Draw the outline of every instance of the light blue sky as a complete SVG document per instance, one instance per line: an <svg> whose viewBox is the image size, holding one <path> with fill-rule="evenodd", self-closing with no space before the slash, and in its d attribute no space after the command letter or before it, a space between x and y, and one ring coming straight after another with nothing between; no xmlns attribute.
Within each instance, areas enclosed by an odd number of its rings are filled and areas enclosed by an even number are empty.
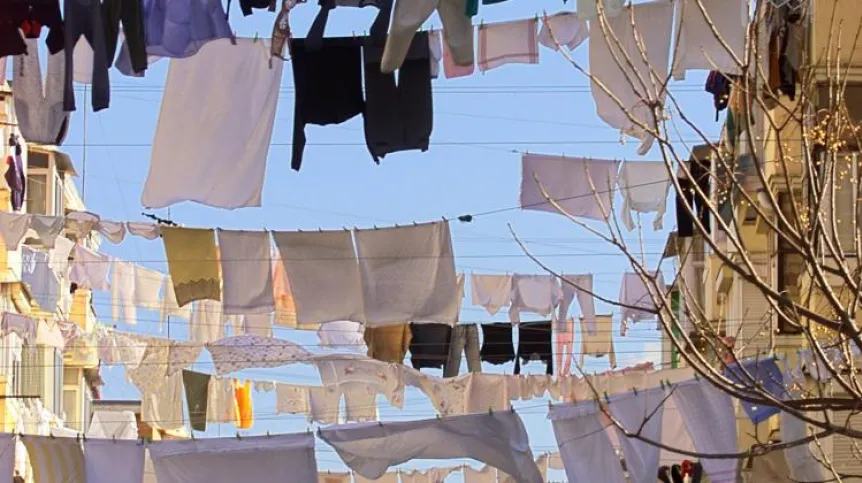
<svg viewBox="0 0 862 483"><path fill-rule="evenodd" d="M365 147L360 117L338 126L305 127L309 141L300 173L289 170L294 94L289 63L285 68L263 197L263 207L226 211L185 202L170 209L170 218L181 224L241 229L333 229L426 221L508 208L512 209L477 218L470 224L451 222L457 269L469 273L535 273L539 271L512 240L506 224L510 224L551 267L567 273L594 273L597 292L615 299L626 263L618 253L559 215L517 210L520 178L520 156L515 151L609 158L659 159L656 148L643 158L638 158L634 139L620 145L618 132L598 120L587 81L561 55L540 46L540 65L511 65L467 78L434 80L434 128L430 151L391 154L378 166L373 163ZM85 137L81 88L71 130L64 148L75 158L79 190L86 179L85 200L89 208L106 219L143 221L140 197L147 170L168 64L166 59L151 66L145 79L126 78L112 70L112 107L96 115L88 111ZM512 0L481 8L475 23L518 19L575 8L558 0ZM619 365L661 359L655 324L642 324L615 342ZM703 91L704 72L672 85L683 105L708 133L718 134L711 97ZM309 427L303 416L275 415L275 396L254 393L255 424L249 434L304 431ZM129 236L121 245L102 244L104 252L166 272L163 243ZM547 400L534 400L515 404L527 425L535 453L557 450L551 427L546 420ZM331 13L327 32L329 36L358 34L369 27L378 10L341 8ZM275 15L262 10L244 19L235 0L229 20L237 35L269 37ZM436 414L424 395L410 388L403 411L381 406L382 420L430 418ZM318 384L317 372L301 365L278 369L245 371L246 377L304 384ZM102 395L107 399L138 399L138 391L126 382L123 368L104 369L107 385ZM668 205L664 232L645 232L645 248L655 262L674 223L672 200ZM316 1L298 6L290 15L294 35L304 36L317 11ZM335 471L346 468L328 446L319 446L318 467ZM484 322L491 320L483 309L470 305L468 285L461 321ZM157 314L140 310L138 326L120 328L157 334ZM315 333L277 330L277 335L310 346L318 343ZM110 324L110 298L100 293L94 302L101 321ZM210 425L206 436L235 434L232 425ZM170 335L185 339L187 326L183 321L171 323ZM586 66L588 47L585 43L572 55ZM543 374L545 366L533 362L524 371ZM606 360L596 360L588 368L598 371L608 368ZM196 363L195 370L213 372L209 360ZM512 367L484 365L486 370L512 373ZM405 468L425 467L426 462L411 462ZM425 27L441 25L435 14ZM598 303L599 314L612 311ZM167 217L168 209L156 213Z"/></svg>

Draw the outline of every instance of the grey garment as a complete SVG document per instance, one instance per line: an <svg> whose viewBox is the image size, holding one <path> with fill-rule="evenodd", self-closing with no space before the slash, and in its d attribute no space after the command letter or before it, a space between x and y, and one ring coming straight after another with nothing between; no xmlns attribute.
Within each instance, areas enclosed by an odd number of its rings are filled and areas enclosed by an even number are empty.
<svg viewBox="0 0 862 483"><path fill-rule="evenodd" d="M110 100L109 67L104 25L102 15L101 2L97 0L65 0L64 4L65 52L66 65L64 99L64 111L71 112L76 110L75 97L73 88L74 66L74 50L79 39L82 35L93 49L92 98L92 107L94 112L107 108Z"/></svg>
<svg viewBox="0 0 862 483"><path fill-rule="evenodd" d="M468 368L469 372L477 373L481 371L480 351L478 329L476 324L463 324L453 326L448 357L444 367L444 377L453 377L459 375L462 356L462 352L466 354Z"/></svg>
<svg viewBox="0 0 862 483"><path fill-rule="evenodd" d="M26 42L29 55L21 55L14 57L14 103L20 132L26 141L48 145L60 145L66 137L69 115L63 108L65 72L63 53L49 54L47 62L47 75L43 86L42 74L39 56L38 39L27 38Z"/></svg>

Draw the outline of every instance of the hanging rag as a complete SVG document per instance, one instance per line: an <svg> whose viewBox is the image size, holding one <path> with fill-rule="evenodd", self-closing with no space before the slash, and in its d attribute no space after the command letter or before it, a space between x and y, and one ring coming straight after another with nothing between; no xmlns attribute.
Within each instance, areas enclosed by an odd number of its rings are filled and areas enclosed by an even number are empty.
<svg viewBox="0 0 862 483"><path fill-rule="evenodd" d="M260 206L268 151L270 145L284 63L275 61L271 67L266 42L238 38L235 45L225 38L207 44L191 58L171 61L154 141L150 167L140 203L149 208L162 208L184 201L192 201L209 206L228 209ZM212 99L220 99L218 111L232 113L226 117L213 115Z"/></svg>
<svg viewBox="0 0 862 483"><path fill-rule="evenodd" d="M467 413L480 413L490 411L502 411L510 409L510 399L507 390L506 376L499 374L472 374L469 389L469 394L467 398Z"/></svg>
<svg viewBox="0 0 862 483"><path fill-rule="evenodd" d="M66 66L63 54L49 54L46 64L47 70L43 86L42 69L37 39L25 39L29 55L17 55L13 60L14 80L16 85L14 100L19 129L23 138L29 142L50 145L61 145L66 136L69 120L69 113L64 111L63 100L63 84Z"/></svg>
<svg viewBox="0 0 862 483"><path fill-rule="evenodd" d="M490 414L482 413L439 419L387 423L383 425L371 424L356 424L335 426L321 430L320 437L332 447L351 469L367 478L377 478L383 475L389 467L414 459L439 459L472 458L500 469L513 476L517 481L525 483L539 483L543 481L529 448L529 440L522 421L515 412L502 411Z"/></svg>
<svg viewBox="0 0 862 483"><path fill-rule="evenodd" d="M161 232L164 243L169 272L173 283L174 291L178 305L182 307L195 300L221 300L221 279L214 233L213 229L197 229L163 226Z"/></svg>
<svg viewBox="0 0 862 483"><path fill-rule="evenodd" d="M306 143L305 124L322 125L339 124L365 112L365 103L362 90L362 67L361 50L362 38L325 38L319 49L312 49L306 45L305 39L290 39L290 48L295 92L293 142L291 165L293 170L299 171L303 158L303 153Z"/></svg>
<svg viewBox="0 0 862 483"><path fill-rule="evenodd" d="M746 388L759 388L751 391L742 390L743 393L749 393L751 397L756 397L758 390L765 390L777 399L781 400L792 397L784 387L784 380L782 372L777 365L775 359L770 358L764 359L755 358L725 367L724 374L727 378ZM781 411L777 407L766 404L755 404L742 400L740 404L752 423L756 425L767 420Z"/></svg>
<svg viewBox="0 0 862 483"><path fill-rule="evenodd" d="M665 294L665 286L662 273L658 272L651 278L649 283L645 283L639 274L627 272L623 276L619 298L620 303L624 305L620 307L621 315L621 335L625 335L629 324L657 318L657 311L661 307L654 302L654 298L661 301ZM657 287L659 291L655 292Z"/></svg>
<svg viewBox="0 0 862 483"><path fill-rule="evenodd" d="M817 457L819 451L813 441L808 443L785 449L784 454L793 481L808 482L826 481L828 478L824 467ZM784 442L796 441L810 436L807 423L785 412L781 412L781 437ZM2 448L2 440L0 440L0 448Z"/></svg>
<svg viewBox="0 0 862 483"><path fill-rule="evenodd" d="M555 213L560 213L545 197L539 187L540 183L550 199L555 201L566 214L573 216L603 221L610 217L611 202L616 182L620 161L526 154L522 156L522 173L520 203L522 209Z"/></svg>
<svg viewBox="0 0 862 483"><path fill-rule="evenodd" d="M515 352L512 340L512 325L509 323L495 323L491 324L482 324L483 341L480 353L482 361L497 365L508 363L515 359Z"/></svg>
<svg viewBox="0 0 862 483"><path fill-rule="evenodd" d="M31 221L31 215L25 214L20 214L4 212L0 212L0 237L8 250L13 251L18 250L26 234L30 227Z"/></svg>
<svg viewBox="0 0 862 483"><path fill-rule="evenodd" d="M420 32L416 34L396 77L395 73L384 73L380 70L384 47L371 41L363 46L366 109L364 117L366 143L375 162L379 164L380 159L391 153L414 150L427 151L433 127L433 115L429 41L427 32Z"/></svg>
<svg viewBox="0 0 862 483"><path fill-rule="evenodd" d="M127 225L128 232L133 235L141 237L150 240L156 240L160 235L160 226L152 223L138 222L128 222Z"/></svg>
<svg viewBox="0 0 862 483"><path fill-rule="evenodd" d="M77 284L79 288L88 288L92 290L107 291L111 290L108 281L108 272L111 262L110 258L106 255L95 252L81 245L76 245L74 251L74 260L71 267L69 278L72 282Z"/></svg>
<svg viewBox="0 0 862 483"><path fill-rule="evenodd" d="M74 50L79 39L83 37L87 40L94 52L92 83L92 110L97 112L108 107L110 102L110 84L108 71L109 67L106 41L101 2L97 0L64 0L65 68L64 76L65 84L63 102L63 110L67 112L76 111L75 94L73 89L74 57Z"/></svg>
<svg viewBox="0 0 862 483"><path fill-rule="evenodd" d="M685 176L678 176L679 189L676 196L676 208L677 236L681 238L694 236L694 220L687 210L686 205L696 215L708 235L711 231L709 200L711 193L711 171L712 163L710 157L710 148L704 144L693 149L688 164L689 171L693 180ZM702 195L695 190L696 185L704 195Z"/></svg>
<svg viewBox="0 0 862 483"><path fill-rule="evenodd" d="M599 1L601 1L605 17L608 18L619 16L625 6L626 2L625 0L577 0L576 10L579 18L592 20L598 17L599 13L598 8Z"/></svg>
<svg viewBox="0 0 862 483"><path fill-rule="evenodd" d="M520 313L527 312L547 316L551 315L554 320L556 316L554 310L563 298L563 292L556 277L549 275L521 275L517 274L513 276L511 305L509 312L510 321L514 324L520 323Z"/></svg>
<svg viewBox="0 0 862 483"><path fill-rule="evenodd" d="M733 453L738 450L737 428L734 404L731 396L704 380L693 380L674 385L674 399L697 452L704 454ZM703 458L701 462L712 483L729 483L738 481L737 460Z"/></svg>
<svg viewBox="0 0 862 483"><path fill-rule="evenodd" d="M234 380L234 388L237 405L237 412L236 423L237 429L250 429L253 424L253 416L252 395L251 390L252 388L251 381L247 380L241 382L238 380Z"/></svg>
<svg viewBox="0 0 862 483"><path fill-rule="evenodd" d="M276 383L276 414L309 414L309 391L308 386L304 386Z"/></svg>
<svg viewBox="0 0 862 483"><path fill-rule="evenodd" d="M118 244L122 242L125 237L126 231L125 225L121 222L118 222L100 219L95 227L97 231L114 244Z"/></svg>
<svg viewBox="0 0 862 483"><path fill-rule="evenodd" d="M520 366L522 361L526 364L533 360L538 360L546 363L546 374L550 375L554 374L552 336L552 321L543 321L541 322L525 322L520 324L518 328L519 332L518 352L514 372L516 374L520 374Z"/></svg>
<svg viewBox="0 0 862 483"><path fill-rule="evenodd" d="M71 481L80 482L87 481L85 475L85 459L81 443L75 438L28 435L21 439L29 457L32 467L32 474L34 482L43 483L62 481Z"/></svg>
<svg viewBox="0 0 862 483"><path fill-rule="evenodd" d="M182 373L178 372L170 376L160 378L161 383L153 391L141 389L141 420L154 428L164 430L176 430L184 426ZM151 371L154 367L144 365L142 371ZM147 364L145 359L141 364Z"/></svg>
<svg viewBox="0 0 862 483"><path fill-rule="evenodd" d="M390 73L400 68L410 48L413 38L417 31L436 9L443 25L444 35L444 42L451 51L453 61L457 65L470 65L474 64L473 29L471 18L465 15L467 0L423 0L414 2L396 1L393 12L391 25L384 50L380 69L385 73Z"/></svg>
<svg viewBox="0 0 862 483"><path fill-rule="evenodd" d="M33 49L29 47L21 34L21 27L31 25L37 27L27 38L38 38L41 32L41 27L46 27L50 29L46 42L49 52L54 55L64 49L64 29L59 0L47 0L39 2L1 2L0 7L0 57L25 55L34 53Z"/></svg>
<svg viewBox="0 0 862 483"><path fill-rule="evenodd" d="M206 431L208 394L209 392L210 375L187 370L183 370L182 375L188 409L189 419L191 428L196 431Z"/></svg>
<svg viewBox="0 0 862 483"><path fill-rule="evenodd" d="M626 161L622 166L619 174L618 183L623 195L623 205L621 209L621 215L624 226L631 232L635 227L631 212L644 213L652 212L656 213L653 223L653 231L661 231L665 214L668 192L671 183L669 170L664 161L657 161L653 162L643 161L634 162Z"/></svg>
<svg viewBox="0 0 862 483"><path fill-rule="evenodd" d="M411 362L414 369L429 368L443 368L448 358L452 333L452 327L445 324L418 324L412 323L410 327L411 336L409 348L411 355Z"/></svg>
<svg viewBox="0 0 862 483"><path fill-rule="evenodd" d="M365 320L368 325L383 325L408 320L417 323L435 322L453 325L458 320L460 301L450 231L448 222L436 222L411 226L355 231L355 237L364 297Z"/></svg>
<svg viewBox="0 0 862 483"><path fill-rule="evenodd" d="M269 233L265 231L238 231L218 229L217 233L220 252L221 269L223 280L223 312L228 315L237 314L267 314L275 311L273 291L271 252Z"/></svg>
<svg viewBox="0 0 862 483"><path fill-rule="evenodd" d="M684 80L688 70L713 70L728 74L738 74L740 70L737 62L746 63L745 42L749 21L748 5L746 0L684 0L676 4L677 14L675 30L677 42L674 51L675 56L672 71L675 80Z"/></svg>
<svg viewBox="0 0 862 483"><path fill-rule="evenodd" d="M588 25L585 19L580 17L576 12L560 12L550 16L544 16L541 30L538 37L538 42L547 48L558 51L560 46L566 46L569 51L573 51L585 41L589 35Z"/></svg>
<svg viewBox="0 0 862 483"><path fill-rule="evenodd" d="M171 277L169 275L164 277L164 294L158 309L160 314L159 323L159 329L168 319L168 317L175 317L190 321L192 314L192 305L188 304L181 308L177 303L174 285Z"/></svg>
<svg viewBox="0 0 862 483"><path fill-rule="evenodd" d="M398 324L376 327L370 327L366 326L364 337L368 350L368 356L372 358L385 362L396 363L402 363L410 345L411 337L410 324Z"/></svg>
<svg viewBox="0 0 862 483"><path fill-rule="evenodd" d="M654 141L653 136L628 117L630 116L653 129L659 129L654 114L654 108L660 118L663 114L663 106L666 93L665 81L668 77L668 65L673 12L674 4L662 2L634 3L616 16L603 21L593 19L590 26L589 55L590 73L595 82L590 83L598 116L609 125L641 141L638 154L647 154Z"/></svg>
<svg viewBox="0 0 862 483"><path fill-rule="evenodd" d="M554 406L550 409L548 416L552 423L560 454L568 480L574 482L582 481L584 475L589 475L589 481L599 483L614 483L626 480L619 457L609 438L605 419L596 402L589 400L583 403Z"/></svg>
<svg viewBox="0 0 862 483"><path fill-rule="evenodd" d="M481 24L478 29L479 46L478 51L478 60L479 70L483 72L509 64L538 64L539 59L537 34L538 22L537 18L487 24Z"/></svg>
<svg viewBox="0 0 862 483"><path fill-rule="evenodd" d="M471 274L471 281L472 301L473 305L484 306L490 315L494 315L498 312L500 308L509 306L511 302L512 290L512 276L508 275L481 275Z"/></svg>
<svg viewBox="0 0 862 483"><path fill-rule="evenodd" d="M595 318L595 326L594 335L591 335L586 326L584 317L580 319L581 336L582 340L580 362L580 366L584 368L584 358L588 355L595 357L603 357L607 354L611 368L616 367L616 358L613 343L612 315L597 315Z"/></svg>
<svg viewBox="0 0 862 483"><path fill-rule="evenodd" d="M207 400L207 422L220 423L234 423L236 419L237 407L235 394L232 379L212 377L210 381Z"/></svg>
<svg viewBox="0 0 862 483"><path fill-rule="evenodd" d="M480 350L478 328L476 324L459 324L452 327L452 332L447 360L444 366L443 377L452 377L457 376L460 372L462 353L466 355L468 371L472 373L481 372Z"/></svg>

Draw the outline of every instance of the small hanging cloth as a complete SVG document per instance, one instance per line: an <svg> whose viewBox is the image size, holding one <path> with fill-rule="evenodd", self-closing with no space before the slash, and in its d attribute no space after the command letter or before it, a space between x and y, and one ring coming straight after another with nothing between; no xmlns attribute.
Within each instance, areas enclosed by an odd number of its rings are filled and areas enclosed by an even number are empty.
<svg viewBox="0 0 862 483"><path fill-rule="evenodd" d="M508 64L538 64L539 60L537 31L538 25L538 18L480 25L478 30L479 44L478 62L480 71L484 72Z"/></svg>
<svg viewBox="0 0 862 483"><path fill-rule="evenodd" d="M519 325L518 358L517 356L514 373L519 375L521 362L527 363L533 360L540 360L546 364L546 374L550 375L554 374L552 335L552 321L544 321L542 322L524 322Z"/></svg>
<svg viewBox="0 0 862 483"><path fill-rule="evenodd" d="M221 300L221 278L217 251L215 241L215 232L211 229L197 229L163 226L161 232L164 243L167 260L177 302L180 308L195 300Z"/></svg>

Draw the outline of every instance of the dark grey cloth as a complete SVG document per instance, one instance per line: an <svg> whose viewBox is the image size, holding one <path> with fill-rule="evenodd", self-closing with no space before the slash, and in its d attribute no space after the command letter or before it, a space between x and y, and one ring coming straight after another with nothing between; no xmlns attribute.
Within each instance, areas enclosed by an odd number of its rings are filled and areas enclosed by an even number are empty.
<svg viewBox="0 0 862 483"><path fill-rule="evenodd" d="M509 323L495 323L491 324L482 324L483 340L481 351L481 360L496 365L504 364L515 359L515 353L512 339L512 325Z"/></svg>
<svg viewBox="0 0 862 483"><path fill-rule="evenodd" d="M466 354L468 370L474 373L481 372L480 351L478 329L476 324L463 324L453 326L448 357L444 369L444 377L453 377L459 375L462 356L462 353Z"/></svg>
<svg viewBox="0 0 862 483"><path fill-rule="evenodd" d="M552 325L550 321L543 321L541 322L523 322L519 324L518 355L514 371L515 374L520 374L520 366L522 360L525 364L533 360L540 360L546 364L546 374L553 375Z"/></svg>
<svg viewBox="0 0 862 483"><path fill-rule="evenodd" d="M79 38L83 35L93 50L92 93L92 104L93 112L108 108L110 100L109 69L101 4L100 0L65 0L64 7L65 25L65 54L66 64L64 98L64 111L71 112L76 110L75 97L73 87L74 65L74 50Z"/></svg>
<svg viewBox="0 0 862 483"><path fill-rule="evenodd" d="M414 324L410 323L411 339L409 348L411 355L411 363L415 369L428 368L443 368L449 358L450 343L452 336L452 327L448 325L435 323L421 324Z"/></svg>
<svg viewBox="0 0 862 483"><path fill-rule="evenodd" d="M190 424L192 429L198 431L206 431L206 419L208 403L208 388L211 375L187 370L183 370L183 380L188 408Z"/></svg>
<svg viewBox="0 0 862 483"><path fill-rule="evenodd" d="M120 23L122 23L124 37L127 45L132 68L136 74L146 70L148 63L145 40L142 0L103 0L102 7L102 13L105 30L106 52L109 65L113 64L117 48Z"/></svg>
<svg viewBox="0 0 862 483"><path fill-rule="evenodd" d="M365 135L369 150L376 163L388 154L401 151L416 150L427 151L433 127L433 108L431 82L430 50L427 32L420 32L415 35L405 60L399 69L397 83L394 73L385 74L381 72L381 61L384 45L369 40L364 47L366 112L365 119Z"/></svg>

